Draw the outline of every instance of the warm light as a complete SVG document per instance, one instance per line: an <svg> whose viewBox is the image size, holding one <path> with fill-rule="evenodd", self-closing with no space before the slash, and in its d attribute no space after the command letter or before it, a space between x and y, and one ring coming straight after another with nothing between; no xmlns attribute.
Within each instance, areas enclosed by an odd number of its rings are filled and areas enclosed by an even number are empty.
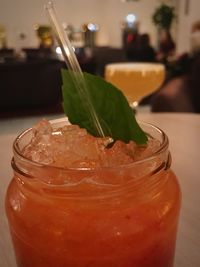
<svg viewBox="0 0 200 267"><path fill-rule="evenodd" d="M62 54L61 48L60 47L56 47L56 53L60 55L61 54Z"/></svg>
<svg viewBox="0 0 200 267"><path fill-rule="evenodd" d="M56 49L55 50L58 55L62 55L62 51L60 47L56 47ZM69 57L70 55L70 53L68 47L65 47L65 52L66 52ZM73 46L72 48L75 53L75 49Z"/></svg>
<svg viewBox="0 0 200 267"><path fill-rule="evenodd" d="M90 23L89 22L87 26L88 30L89 30L93 32L98 30L98 25L96 24Z"/></svg>
<svg viewBox="0 0 200 267"><path fill-rule="evenodd" d="M133 14L128 14L126 17L126 21L129 26L133 26L136 21L136 16Z"/></svg>

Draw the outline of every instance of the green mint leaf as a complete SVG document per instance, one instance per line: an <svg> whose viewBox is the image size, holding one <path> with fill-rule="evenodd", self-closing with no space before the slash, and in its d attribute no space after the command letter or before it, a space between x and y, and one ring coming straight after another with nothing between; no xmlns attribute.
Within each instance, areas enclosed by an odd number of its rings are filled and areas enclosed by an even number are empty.
<svg viewBox="0 0 200 267"><path fill-rule="evenodd" d="M127 143L132 140L139 144L145 144L147 141L147 136L140 127L137 122L134 115L132 110L127 100L121 91L111 84L107 82L101 78L88 73L84 73L84 77L87 85L88 92L90 99L98 117L103 130L106 135L111 137L115 140L121 140ZM76 124L83 128L87 129L88 132L94 136L99 136L99 135L90 118L87 106L85 102L77 91L75 84L69 70L62 69L62 73L63 87L62 87L64 102L64 111L67 116L69 120L72 124Z"/></svg>

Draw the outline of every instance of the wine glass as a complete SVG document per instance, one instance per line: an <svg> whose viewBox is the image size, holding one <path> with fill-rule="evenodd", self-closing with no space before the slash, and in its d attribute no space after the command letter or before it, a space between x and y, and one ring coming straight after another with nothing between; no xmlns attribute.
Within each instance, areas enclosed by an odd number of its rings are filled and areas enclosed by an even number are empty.
<svg viewBox="0 0 200 267"><path fill-rule="evenodd" d="M124 93L128 100L131 106L134 110L137 108L139 101L141 101L143 97L147 96L155 91L160 87L164 80L165 76L165 68L163 64L157 63L140 63L137 62L133 63L115 63L107 64L105 70L105 79L110 82L117 87Z"/></svg>

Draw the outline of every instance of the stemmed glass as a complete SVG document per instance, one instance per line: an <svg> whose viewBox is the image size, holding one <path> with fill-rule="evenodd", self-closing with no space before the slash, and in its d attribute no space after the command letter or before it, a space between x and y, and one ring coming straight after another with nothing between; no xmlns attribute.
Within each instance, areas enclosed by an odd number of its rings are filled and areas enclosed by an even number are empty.
<svg viewBox="0 0 200 267"><path fill-rule="evenodd" d="M160 87L164 80L165 76L165 68L163 64L157 63L140 63L136 62L134 63L115 63L107 64L105 70L105 79L110 82L116 86L124 93L133 109L136 110L138 105L139 101L141 101L143 97L147 96L155 91Z"/></svg>

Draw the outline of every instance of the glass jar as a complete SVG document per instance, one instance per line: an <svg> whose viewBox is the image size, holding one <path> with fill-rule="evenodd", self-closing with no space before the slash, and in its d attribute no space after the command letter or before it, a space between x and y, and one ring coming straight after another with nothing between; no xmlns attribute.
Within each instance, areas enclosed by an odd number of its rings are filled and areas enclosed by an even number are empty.
<svg viewBox="0 0 200 267"><path fill-rule="evenodd" d="M151 136L159 140L161 144L156 152L144 159L128 165L93 169L66 169L44 165L29 160L22 155L23 148L31 139L32 129L25 131L14 141L14 156L12 162L14 177L9 186L6 199L6 210L17 261L19 267L132 267L172 267L174 256L181 195L179 185L174 174L170 169L171 159L168 149L168 138L161 130L149 124L141 124L142 128ZM59 127L61 122L53 122L53 127Z"/></svg>

